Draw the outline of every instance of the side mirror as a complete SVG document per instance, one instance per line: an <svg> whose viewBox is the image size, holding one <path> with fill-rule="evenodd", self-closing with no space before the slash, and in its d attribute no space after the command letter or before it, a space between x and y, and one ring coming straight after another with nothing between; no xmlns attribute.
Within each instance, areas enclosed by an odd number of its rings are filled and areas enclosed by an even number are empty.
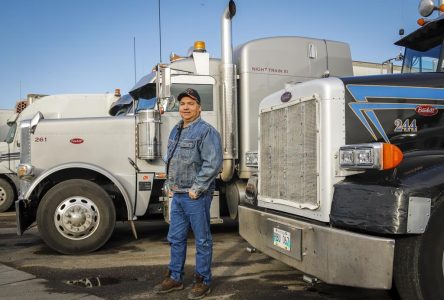
<svg viewBox="0 0 444 300"><path fill-rule="evenodd" d="M156 94L158 99L160 99L167 98L171 96L170 90L171 84L171 69L167 67L161 66L163 65L158 65L157 68L156 89Z"/></svg>
<svg viewBox="0 0 444 300"><path fill-rule="evenodd" d="M40 120L44 119L44 117L41 112L37 112L31 120L30 123L30 130L33 135L35 131L35 130L37 126L40 121Z"/></svg>
<svg viewBox="0 0 444 300"><path fill-rule="evenodd" d="M418 10L421 16L426 17L427 17L431 15L435 9L434 1L432 0L421 0L418 7Z"/></svg>
<svg viewBox="0 0 444 300"><path fill-rule="evenodd" d="M163 111L173 111L174 108L176 104L177 100L174 96L169 96L169 97L161 99L160 104L161 108L162 106Z"/></svg>

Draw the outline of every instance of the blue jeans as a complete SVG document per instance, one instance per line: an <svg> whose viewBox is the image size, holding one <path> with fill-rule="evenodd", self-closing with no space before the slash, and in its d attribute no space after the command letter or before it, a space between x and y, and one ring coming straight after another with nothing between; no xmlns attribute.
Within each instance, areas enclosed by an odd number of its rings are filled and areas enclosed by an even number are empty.
<svg viewBox="0 0 444 300"><path fill-rule="evenodd" d="M192 200L187 193L174 193L171 205L170 219L170 223L168 235L168 240L171 247L171 255L169 269L171 272L171 278L182 283L182 278L184 271L184 266L186 257L188 233L190 226L194 234L196 250L196 263L195 270L196 274L202 276L206 285L211 285L211 272L212 250L213 243L210 228L210 208L212 197L211 193L205 191L198 199Z"/></svg>

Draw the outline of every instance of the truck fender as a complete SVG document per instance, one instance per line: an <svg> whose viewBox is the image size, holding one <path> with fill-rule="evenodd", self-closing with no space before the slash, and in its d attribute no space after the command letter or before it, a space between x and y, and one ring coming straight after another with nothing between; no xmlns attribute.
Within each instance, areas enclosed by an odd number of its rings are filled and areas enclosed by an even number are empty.
<svg viewBox="0 0 444 300"><path fill-rule="evenodd" d="M92 164L82 163L69 163L67 164L62 164L47 170L38 176L32 183L27 192L23 195L23 199L29 199L31 195L38 185L50 175L65 169L79 168L91 170L101 174L113 182L122 194L127 208L128 216L128 220L133 220L133 209L129 195L124 187L114 175L102 168Z"/></svg>
<svg viewBox="0 0 444 300"><path fill-rule="evenodd" d="M444 151L417 151L413 153L406 153L402 162L398 168L381 172L374 172L357 175L335 185L335 189L330 216L330 221L333 226L337 227L376 233L389 234L420 234L424 232L430 216L438 202L444 201Z"/></svg>

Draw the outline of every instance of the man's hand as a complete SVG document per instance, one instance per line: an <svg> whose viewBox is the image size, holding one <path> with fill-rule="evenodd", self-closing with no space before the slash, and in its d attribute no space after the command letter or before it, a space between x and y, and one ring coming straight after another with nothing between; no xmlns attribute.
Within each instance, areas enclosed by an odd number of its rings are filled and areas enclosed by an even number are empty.
<svg viewBox="0 0 444 300"><path fill-rule="evenodd" d="M189 197L194 200L198 198L199 197L196 193L191 190L189 190Z"/></svg>

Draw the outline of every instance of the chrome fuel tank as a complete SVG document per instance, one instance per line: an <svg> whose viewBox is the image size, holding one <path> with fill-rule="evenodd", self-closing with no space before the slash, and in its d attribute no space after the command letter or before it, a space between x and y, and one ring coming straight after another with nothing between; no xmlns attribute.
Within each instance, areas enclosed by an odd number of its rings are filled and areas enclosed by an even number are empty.
<svg viewBox="0 0 444 300"><path fill-rule="evenodd" d="M161 157L160 121L160 115L159 111L153 110L142 110L137 113L137 155L139 159L155 159Z"/></svg>

